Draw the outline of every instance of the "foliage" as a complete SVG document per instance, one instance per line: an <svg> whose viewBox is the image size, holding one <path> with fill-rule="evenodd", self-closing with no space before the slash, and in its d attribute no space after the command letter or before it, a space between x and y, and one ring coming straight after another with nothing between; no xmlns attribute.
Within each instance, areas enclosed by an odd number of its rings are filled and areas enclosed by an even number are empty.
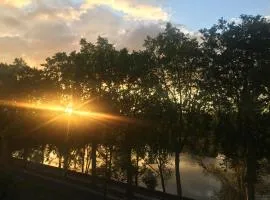
<svg viewBox="0 0 270 200"><path fill-rule="evenodd" d="M183 151L202 156L215 156L219 153L224 155L230 161L232 170L236 170L239 163L243 169L243 182L248 192L249 199L253 199L255 183L259 180L262 167L262 160L270 160L270 129L269 124L270 114L269 110L270 100L270 23L264 17L241 15L241 23L229 22L222 19L211 28L201 30L202 37L199 42L170 24L156 37L146 37L144 50L129 52L126 48L118 49L105 38L99 37L95 44L81 38L79 51L59 52L48 58L42 65L42 69L31 68L21 58L16 58L12 64L0 63L0 118L1 154L10 156L15 151L23 152L21 156L32 161L45 162L53 151L59 157L59 167L69 168L75 165L84 173L89 173L90 167L92 176L97 176L96 170L105 169L102 176L128 182L129 187L142 177L147 186L153 190L156 186L156 177L149 171L144 171L140 162L152 158L158 165L163 189L165 193L166 168L168 161L168 155L175 155L175 171L178 195L182 197L180 166L180 155ZM75 116L68 117L51 109L27 109L27 106L21 106L20 102L29 105L42 105L49 104L65 106L72 104L74 109L103 114L103 118ZM227 181L228 188L234 184Z"/></svg>
<svg viewBox="0 0 270 200"><path fill-rule="evenodd" d="M151 170L147 170L145 174L142 178L143 183L145 184L148 189L155 190L155 188L156 188L158 184L157 185L157 180L155 175Z"/></svg>

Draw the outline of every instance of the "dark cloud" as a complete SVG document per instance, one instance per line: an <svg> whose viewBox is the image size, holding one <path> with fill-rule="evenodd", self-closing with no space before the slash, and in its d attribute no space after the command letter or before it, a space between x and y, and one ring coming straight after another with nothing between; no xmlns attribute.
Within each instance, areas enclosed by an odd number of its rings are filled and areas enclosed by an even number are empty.
<svg viewBox="0 0 270 200"><path fill-rule="evenodd" d="M19 55L24 53L24 49L28 49L28 45L27 41L23 39L20 37L16 36L12 37L8 36L3 36L5 37L0 37L0 46L1 46L0 50L0 54L12 54Z"/></svg>
<svg viewBox="0 0 270 200"><path fill-rule="evenodd" d="M63 46L61 45L64 43L72 43L75 38L75 34L72 31L71 27L67 26L67 24L58 22L44 21L41 22L31 26L28 31L24 34L24 37L30 40L35 42L37 41L44 45L43 48L49 45L50 49L52 47L51 45ZM48 42L51 44L45 44Z"/></svg>
<svg viewBox="0 0 270 200"><path fill-rule="evenodd" d="M157 35L162 29L162 24L160 23L151 23L149 24L138 24L135 26L128 29L125 29L123 34L122 35L121 39L123 40L119 41L119 47L128 47L128 49L133 50L137 50L142 49L144 42L147 36L153 37Z"/></svg>
<svg viewBox="0 0 270 200"><path fill-rule="evenodd" d="M13 27L19 27L17 26L21 25L20 19L19 21L17 18L10 16L3 16L2 20L1 21L2 23L8 26Z"/></svg>

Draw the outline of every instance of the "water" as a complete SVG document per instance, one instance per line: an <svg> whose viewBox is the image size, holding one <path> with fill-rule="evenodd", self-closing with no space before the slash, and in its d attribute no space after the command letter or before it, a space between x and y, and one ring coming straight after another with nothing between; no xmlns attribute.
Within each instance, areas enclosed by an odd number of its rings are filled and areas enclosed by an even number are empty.
<svg viewBox="0 0 270 200"><path fill-rule="evenodd" d="M208 200L215 192L219 191L221 185L219 181L214 177L205 173L203 169L193 157L186 153L181 155L180 160L180 167L181 179L183 194L186 197L203 200ZM176 194L176 184L175 177L174 173L172 175L166 182L166 193ZM59 162L58 158L56 154L50 153L51 161L50 165L54 166L58 166L58 162ZM174 158L170 158L170 162L168 167L172 169L172 172L174 172L174 163ZM161 182L160 184L160 179L158 176L158 185L156 189L162 191ZM216 159L210 158L204 158L208 162L212 162L212 163L216 162ZM153 164L152 167L157 168ZM141 182L140 185L145 186ZM81 171L78 168L77 171ZM47 164L49 163L44 163Z"/></svg>
<svg viewBox="0 0 270 200"><path fill-rule="evenodd" d="M220 186L221 186L220 182L216 180L213 176L207 175L204 172L202 167L188 154L182 154L181 156L180 163L180 167L181 179L183 194L184 196L196 199L204 200L208 200L214 193L215 191L219 191ZM173 175L169 180L168 180L166 188L168 193L176 194L176 184L174 174ZM211 162L215 162L215 159L208 158L204 158ZM160 185L158 189L160 189L161 191L161 189Z"/></svg>
<svg viewBox="0 0 270 200"><path fill-rule="evenodd" d="M185 197L189 197L194 199L203 200L207 200L216 192L218 192L221 186L220 182L214 177L205 173L204 172L203 168L199 165L197 160L187 153L181 154L180 159L180 167L181 179L183 194ZM174 172L174 158L170 156L170 160L167 166L173 172L170 178L165 182L166 186L166 193L176 194L176 184ZM59 159L56 153L51 152L49 155L49 159L45 159L44 165L45 164L53 166L58 167L59 163ZM204 161L208 163L216 163L217 159L210 158L204 157ZM160 181L160 177L157 177L158 185L156 189L162 191L162 187ZM97 158L97 166L99 166L102 162L101 158ZM70 169L80 172L82 169L74 169L73 165L71 165ZM13 153L17 157L22 154L18 153ZM151 167L157 169L157 165L151 165ZM143 182L139 182L139 185L144 186ZM142 165L143 161L140 162ZM29 156L32 157L34 156Z"/></svg>

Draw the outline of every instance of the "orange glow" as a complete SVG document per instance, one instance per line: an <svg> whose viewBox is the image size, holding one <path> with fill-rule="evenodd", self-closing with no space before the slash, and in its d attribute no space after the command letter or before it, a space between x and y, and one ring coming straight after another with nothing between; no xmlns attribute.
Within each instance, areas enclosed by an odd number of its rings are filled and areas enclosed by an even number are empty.
<svg viewBox="0 0 270 200"><path fill-rule="evenodd" d="M73 109L71 105L70 105L66 107L65 112L66 113L69 115L72 115L73 111Z"/></svg>
<svg viewBox="0 0 270 200"><path fill-rule="evenodd" d="M73 106L72 108L71 104L66 107L62 106L53 105L47 104L42 104L38 103L34 104L21 102L10 101L6 101L0 100L0 105L4 105L6 106L24 108L28 109L41 110L45 110L49 111L60 112L60 116L57 117L58 119L61 115L63 118L62 114L67 114L70 116L72 115L73 117L78 116L80 116L88 118L94 120L106 122L128 122L126 123L134 122L134 120L125 117L109 114L97 112L86 111L80 110L76 110Z"/></svg>
<svg viewBox="0 0 270 200"><path fill-rule="evenodd" d="M114 115L103 113L95 112L79 111L75 110L74 113L75 114L82 116L88 117L95 120L112 121L130 122L131 122L131 119L129 119L125 117Z"/></svg>
<svg viewBox="0 0 270 200"><path fill-rule="evenodd" d="M65 111L65 107L61 106L52 105L46 104L42 104L38 103L34 104L33 102L33 104L21 102L11 101L6 101L0 100L0 105L3 105L12 107L16 107L30 109L42 110L55 111Z"/></svg>

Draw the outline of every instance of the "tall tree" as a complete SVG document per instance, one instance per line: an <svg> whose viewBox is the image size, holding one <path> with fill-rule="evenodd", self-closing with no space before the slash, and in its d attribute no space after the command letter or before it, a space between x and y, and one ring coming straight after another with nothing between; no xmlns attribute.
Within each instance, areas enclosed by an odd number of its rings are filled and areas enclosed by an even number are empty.
<svg viewBox="0 0 270 200"><path fill-rule="evenodd" d="M160 87L158 89L164 90L162 98L166 98L170 103L176 115L171 115L171 123L169 131L172 146L175 157L175 170L177 193L182 200L182 190L180 174L180 154L185 146L193 129L189 125L189 121L188 114L197 109L196 99L198 91L196 80L197 80L199 75L198 70L198 62L200 58L200 54L198 42L194 39L192 39L170 24L167 24L166 30L155 38L149 38L149 36L145 42L146 51L151 55L152 69L153 73L158 77Z"/></svg>
<svg viewBox="0 0 270 200"><path fill-rule="evenodd" d="M243 15L240 17L241 23L229 22L221 19L218 24L209 29L203 30L203 49L204 53L207 57L206 66L204 72L204 80L211 95L212 104L219 117L219 124L223 129L224 137L220 135L220 139L224 138L223 144L225 156L243 159L246 165L246 171L245 178L247 198L253 200L255 197L254 185L256 181L256 165L257 161L260 157L258 150L259 150L261 141L260 139L266 132L259 128L260 124L259 120L261 115L267 109L265 106L269 100L269 78L264 78L270 76L269 64L270 56L270 23L264 18L260 16L249 16Z"/></svg>

